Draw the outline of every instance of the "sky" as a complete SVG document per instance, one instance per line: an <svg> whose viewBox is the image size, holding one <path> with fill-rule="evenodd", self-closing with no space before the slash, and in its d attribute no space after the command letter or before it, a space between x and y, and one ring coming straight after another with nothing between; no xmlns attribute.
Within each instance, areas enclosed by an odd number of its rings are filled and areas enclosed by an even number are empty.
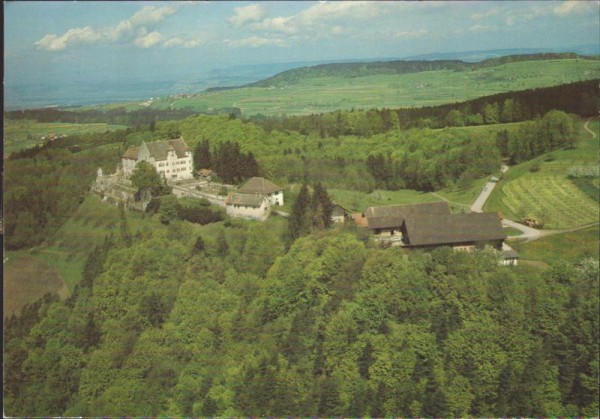
<svg viewBox="0 0 600 419"><path fill-rule="evenodd" d="M116 2L6 1L4 5L4 75L6 84L51 83L60 80L156 80L189 76L218 68L248 64L402 57L421 54L512 48L551 48L600 43L600 3L596 1L526 1L412 2L408 1L254 2Z"/></svg>

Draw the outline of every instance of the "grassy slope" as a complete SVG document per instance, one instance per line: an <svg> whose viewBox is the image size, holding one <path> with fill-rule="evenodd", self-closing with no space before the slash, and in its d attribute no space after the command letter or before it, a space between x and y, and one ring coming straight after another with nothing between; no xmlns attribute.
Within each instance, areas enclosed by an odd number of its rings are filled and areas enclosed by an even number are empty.
<svg viewBox="0 0 600 419"><path fill-rule="evenodd" d="M219 108L235 106L240 108L246 117L260 113L265 115L317 113L355 108L426 106L465 100L506 91L551 86L586 79L600 77L600 71L596 61L576 59L512 63L470 71L435 71L396 75L377 75L347 78L341 77L325 77L302 80L296 84L278 88L270 87L265 88L251 87L202 94L174 101L163 99L153 102L152 107L161 108L167 107L200 109Z"/></svg>
<svg viewBox="0 0 600 419"><path fill-rule="evenodd" d="M584 121L579 120L576 125L579 137L576 149L554 151L539 157L533 161L520 164L511 168L500 182L483 209L487 211L500 211L508 218L518 220L528 217L544 220L546 228L557 229L567 229L592 223L598 221L598 203L582 190L567 177L567 169L572 166L583 165L598 165L598 137L592 138L588 132L583 129ZM529 170L537 162L541 163L540 170L534 173ZM598 121L589 123L590 128L598 133ZM548 159L548 154L553 155L552 159Z"/></svg>
<svg viewBox="0 0 600 419"><path fill-rule="evenodd" d="M526 243L511 242L511 246L520 253L521 258L529 260L535 260L542 261L551 265L564 261L573 262L585 257L597 258L600 250L599 245L599 240L600 230L598 226L595 226L574 232L553 235L532 242Z"/></svg>
<svg viewBox="0 0 600 419"><path fill-rule="evenodd" d="M9 259L14 253L21 254L26 253L30 256L42 261L53 267L71 290L80 279L83 266L88 254L97 244L101 243L108 234L119 235L119 215L116 207L102 203L98 197L90 195L86 199L73 215L46 244L27 251L13 252L8 252ZM134 234L140 227L143 215L132 212L127 212L127 219L130 230Z"/></svg>
<svg viewBox="0 0 600 419"><path fill-rule="evenodd" d="M6 156L15 151L34 146L45 141L40 138L51 133L58 135L71 135L78 134L97 133L127 128L125 126L117 125L110 125L103 123L75 124L67 123L42 123L30 120L16 120L4 119L4 151Z"/></svg>

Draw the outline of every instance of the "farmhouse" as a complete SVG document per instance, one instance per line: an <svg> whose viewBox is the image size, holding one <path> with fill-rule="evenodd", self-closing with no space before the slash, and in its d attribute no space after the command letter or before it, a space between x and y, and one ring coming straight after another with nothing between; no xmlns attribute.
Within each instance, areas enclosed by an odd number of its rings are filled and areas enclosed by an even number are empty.
<svg viewBox="0 0 600 419"><path fill-rule="evenodd" d="M249 180L236 191L232 193L225 199L226 211L229 216L263 221L270 215L272 206L278 206L283 205L283 189L272 182L261 177L254 177Z"/></svg>
<svg viewBox="0 0 600 419"><path fill-rule="evenodd" d="M457 250L464 250L469 251L489 245L499 250L502 249L502 244L506 236L502 228L501 221L496 213L481 213L451 214L446 202L405 205L397 205L378 207L370 207L359 217L354 218L359 226L365 226L372 230L376 240L406 247L429 249L442 246L449 246Z"/></svg>
<svg viewBox="0 0 600 419"><path fill-rule="evenodd" d="M271 205L278 206L283 205L283 189L272 182L261 177L253 177L238 189L238 192L244 194L260 194L266 196Z"/></svg>
<svg viewBox="0 0 600 419"><path fill-rule="evenodd" d="M380 240L400 243L403 239L403 226L405 219L416 216L435 216L450 215L450 210L446 202L435 202L433 203L425 203L405 205L395 205L372 207L367 208L360 218L362 218L358 224L362 226L366 226L373 231L376 240Z"/></svg>
<svg viewBox="0 0 600 419"><path fill-rule="evenodd" d="M402 228L404 246L418 248L432 248L442 246L450 246L457 250L471 251L488 245L501 251L503 241L506 237L499 218L496 213L467 213L463 214L456 214L436 216L427 215L410 217L405 220Z"/></svg>
<svg viewBox="0 0 600 419"><path fill-rule="evenodd" d="M225 199L226 208L226 212L229 216L234 217L258 220L259 221L263 221L269 218L271 206L270 202L266 196L262 194L252 194L233 192Z"/></svg>
<svg viewBox="0 0 600 419"><path fill-rule="evenodd" d="M335 223L343 223L350 217L350 213L347 209L340 205L336 203L333 203L333 208L331 216L331 220Z"/></svg>
<svg viewBox="0 0 600 419"><path fill-rule="evenodd" d="M186 143L182 138L149 143L143 142L140 147L133 147L127 150L122 156L122 168L123 172L127 177L131 176L136 165L141 161L145 161L153 165L159 174L168 180L173 180L190 179L193 177L192 158L192 153Z"/></svg>

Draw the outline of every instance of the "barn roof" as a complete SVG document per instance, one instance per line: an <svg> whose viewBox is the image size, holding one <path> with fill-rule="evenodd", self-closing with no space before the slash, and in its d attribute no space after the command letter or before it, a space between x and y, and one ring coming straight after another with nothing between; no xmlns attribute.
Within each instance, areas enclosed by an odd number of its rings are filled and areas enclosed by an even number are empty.
<svg viewBox="0 0 600 419"><path fill-rule="evenodd" d="M270 181L261 177L253 177L238 189L238 192L249 194L262 194L267 195L281 190L283 189Z"/></svg>
<svg viewBox="0 0 600 419"><path fill-rule="evenodd" d="M417 216L435 216L450 215L450 210L446 201L439 201L441 202L411 204L380 206L376 206L370 207L365 210L364 215L367 219L369 228L383 228L400 227L406 218Z"/></svg>
<svg viewBox="0 0 600 419"><path fill-rule="evenodd" d="M225 200L226 205L242 205L247 206L260 207L266 198L263 194L251 194L234 192L229 194Z"/></svg>
<svg viewBox="0 0 600 419"><path fill-rule="evenodd" d="M456 243L479 242L502 240L506 238L498 215L494 213L469 213L465 214L439 215L438 216L424 215L416 215L406 219L405 222L407 241L410 246L451 244Z"/></svg>

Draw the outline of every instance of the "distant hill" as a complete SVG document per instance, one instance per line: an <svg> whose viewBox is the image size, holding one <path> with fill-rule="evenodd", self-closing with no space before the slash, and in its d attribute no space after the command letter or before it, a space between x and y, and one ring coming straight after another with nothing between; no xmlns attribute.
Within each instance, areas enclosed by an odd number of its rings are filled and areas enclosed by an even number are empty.
<svg viewBox="0 0 600 419"><path fill-rule="evenodd" d="M523 61L540 61L558 59L573 59L577 58L588 59L597 59L593 57L579 55L575 53L536 53L534 54L525 54L511 55L486 59L479 62L468 62L460 60L403 60L370 62L340 63L322 64L314 66L297 68L285 71L263 80L241 86L242 87L279 87L294 84L304 79L323 77L341 77L346 78L386 74L402 74L443 70L462 71L495 66L507 63Z"/></svg>
<svg viewBox="0 0 600 419"><path fill-rule="evenodd" d="M580 55L591 56L600 54L600 47L596 44L582 45L571 47L567 49L555 48L540 49L536 48L517 48L507 49L485 50L468 51L441 53L436 53L415 55L401 58L404 60L460 60L468 62L479 62L491 58L496 58L514 55L557 53L571 52Z"/></svg>

